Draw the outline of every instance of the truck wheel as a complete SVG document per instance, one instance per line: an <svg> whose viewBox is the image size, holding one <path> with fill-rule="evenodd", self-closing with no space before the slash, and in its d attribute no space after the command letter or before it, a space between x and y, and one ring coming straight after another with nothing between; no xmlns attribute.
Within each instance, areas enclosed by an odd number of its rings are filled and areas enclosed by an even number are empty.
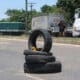
<svg viewBox="0 0 80 80"><path fill-rule="evenodd" d="M40 55L27 55L29 56L25 56L25 59L26 63L41 63L54 62L55 61L55 57L54 56L50 56Z"/></svg>
<svg viewBox="0 0 80 80"><path fill-rule="evenodd" d="M51 56L54 54L50 52L46 53L48 52L36 51L28 50L24 50L24 53L23 54L27 56L28 55L50 55L48 56L52 55Z"/></svg>
<svg viewBox="0 0 80 80"><path fill-rule="evenodd" d="M44 39L44 44L43 48L40 48L42 49L38 51L40 51L49 52L52 46L52 41L50 33L46 30L40 29L39 29L32 31L32 32L29 38L28 42L28 46L31 51L33 46L38 52L37 48L38 50L37 44L36 46L37 37L41 35Z"/></svg>

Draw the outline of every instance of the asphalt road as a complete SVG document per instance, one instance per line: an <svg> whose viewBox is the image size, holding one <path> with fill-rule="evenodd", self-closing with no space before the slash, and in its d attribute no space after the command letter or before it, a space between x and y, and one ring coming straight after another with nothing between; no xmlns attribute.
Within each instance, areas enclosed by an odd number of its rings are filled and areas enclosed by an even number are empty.
<svg viewBox="0 0 80 80"><path fill-rule="evenodd" d="M24 74L23 69L24 57L23 53L24 49L27 49L27 41L23 40L24 41L20 40L19 41L17 40L12 40L0 39L0 80L80 80L80 46L68 45L57 44L53 44L53 46L52 51L54 56L56 56L57 60L60 61L61 61L62 65L62 71L61 73L51 74Z"/></svg>

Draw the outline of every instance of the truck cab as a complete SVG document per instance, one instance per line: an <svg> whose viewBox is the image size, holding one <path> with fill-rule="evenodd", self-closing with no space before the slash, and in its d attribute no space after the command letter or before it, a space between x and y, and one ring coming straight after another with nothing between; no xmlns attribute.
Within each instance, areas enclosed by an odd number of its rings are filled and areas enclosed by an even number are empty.
<svg viewBox="0 0 80 80"><path fill-rule="evenodd" d="M80 36L80 8L77 8L75 11L75 15L74 16L75 20L74 20L72 33L73 37L78 36Z"/></svg>

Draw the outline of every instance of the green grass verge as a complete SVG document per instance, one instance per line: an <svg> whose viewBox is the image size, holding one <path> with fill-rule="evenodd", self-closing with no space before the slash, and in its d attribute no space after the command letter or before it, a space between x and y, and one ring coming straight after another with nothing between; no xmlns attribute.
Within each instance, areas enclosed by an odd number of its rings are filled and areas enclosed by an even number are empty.
<svg viewBox="0 0 80 80"><path fill-rule="evenodd" d="M61 43L72 44L76 44L80 45L80 37L52 37L54 43ZM17 36L5 35L0 35L0 38L4 38L17 39L28 39L29 37L29 35L23 35ZM42 37L39 37L38 41L42 41L43 40Z"/></svg>
<svg viewBox="0 0 80 80"><path fill-rule="evenodd" d="M80 37L53 37L53 42L59 43L63 43L72 44L76 44L80 45Z"/></svg>
<svg viewBox="0 0 80 80"><path fill-rule="evenodd" d="M28 35L23 35L17 36L19 35L15 36L17 35L0 35L0 38L4 38L15 39L26 39L30 36Z"/></svg>

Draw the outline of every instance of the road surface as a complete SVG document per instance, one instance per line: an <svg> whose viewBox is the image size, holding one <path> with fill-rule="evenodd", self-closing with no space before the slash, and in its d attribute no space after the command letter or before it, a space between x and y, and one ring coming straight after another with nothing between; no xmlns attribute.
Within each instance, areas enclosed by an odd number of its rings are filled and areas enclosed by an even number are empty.
<svg viewBox="0 0 80 80"><path fill-rule="evenodd" d="M23 53L24 49L27 49L27 41L23 40L12 40L4 39L0 39L0 80L80 80L80 46L76 45L77 46L72 45L60 44L53 43L53 47L51 51L52 51L54 56L56 56L57 60L60 61L61 61L62 65L62 71L61 73L51 74L24 74L23 69L24 57Z"/></svg>

